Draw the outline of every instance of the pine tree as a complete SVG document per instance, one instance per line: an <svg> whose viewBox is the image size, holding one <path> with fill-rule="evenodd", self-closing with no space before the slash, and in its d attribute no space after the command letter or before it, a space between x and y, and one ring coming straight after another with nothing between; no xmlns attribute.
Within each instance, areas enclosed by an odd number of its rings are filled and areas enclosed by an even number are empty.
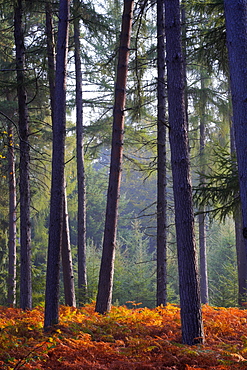
<svg viewBox="0 0 247 370"><path fill-rule="evenodd" d="M74 12L74 54L75 62L76 84L76 146L77 168L78 203L77 222L77 242L78 264L78 286L79 304L82 304L86 302L87 288L86 259L86 200L85 177L84 154L84 139L83 116L82 87L82 72L80 52L80 20L79 15L80 3L78 0L74 0L73 4Z"/></svg>
<svg viewBox="0 0 247 370"><path fill-rule="evenodd" d="M62 244L61 251L63 271L64 289L65 300L65 304L71 306L76 306L74 279L71 251L70 240L68 213L67 201L66 184L64 184L63 205L63 221ZM54 29L52 15L52 8L51 3L46 3L46 23L47 45L48 67L48 75L50 95L51 110L52 124L54 123L55 101L55 58Z"/></svg>
<svg viewBox="0 0 247 370"><path fill-rule="evenodd" d="M175 210L176 237L178 257L179 281L181 314L182 332L183 342L190 345L203 342L203 329L200 296L196 256L193 207L192 204L192 188L191 184L188 141L185 102L184 97L184 82L181 37L180 10L180 5L179 0L165 0L165 17L167 68L168 100L169 126L169 136L171 151L171 159L173 182L173 187Z"/></svg>
<svg viewBox="0 0 247 370"><path fill-rule="evenodd" d="M13 307L16 303L16 223L17 213L16 206L17 208L16 181L15 159L14 138L14 130L12 122L9 122L8 127L8 170L9 192L9 232L8 253L9 257L8 266L8 305Z"/></svg>
<svg viewBox="0 0 247 370"><path fill-rule="evenodd" d="M247 1L231 0L225 0L224 2L226 26L227 42L230 77L230 81L233 112L233 124L235 135L236 151L237 155L238 173L243 224L242 229L243 237L247 240L247 180L246 165L247 135L246 125L247 113L246 90L247 84L247 80L245 71L247 59L247 36L246 32L247 26L247 15L246 13ZM246 270L244 279L246 283L247 278ZM247 252L245 248L245 257Z"/></svg>
<svg viewBox="0 0 247 370"><path fill-rule="evenodd" d="M107 205L102 256L99 279L98 292L96 303L96 311L100 313L104 313L110 310L111 306L113 282L116 236L117 223L118 201L120 193L120 189L122 165L123 139L124 129L124 112L125 106L127 74L132 18L133 0L124 0L124 5L120 43L115 93L115 100L113 114L113 128L112 135L111 160L107 199Z"/></svg>
<svg viewBox="0 0 247 370"><path fill-rule="evenodd" d="M64 188L63 203L63 223L62 240L61 257L62 255L63 278L64 287L65 305L76 307L76 299L75 294L74 277L72 259L70 239L69 225L69 221L67 201L67 196L66 187Z"/></svg>
<svg viewBox="0 0 247 370"><path fill-rule="evenodd" d="M51 192L50 213L49 236L47 268L45 306L45 313L44 328L46 329L58 323L59 319L59 312L58 308L59 300L59 274L61 247L63 224L63 210L64 178L64 161L66 118L66 84L67 62L69 26L70 1L66 0L60 0L59 13L59 19L57 43L56 73L55 82L54 105L53 140L52 169L52 179Z"/></svg>
<svg viewBox="0 0 247 370"><path fill-rule="evenodd" d="M166 273L166 232L167 234L166 225L166 213L167 209L166 190L166 114L166 99L165 95L166 91L165 82L165 42L164 27L165 29L164 20L164 0L157 0L157 38L158 42L157 46L158 76L157 97L158 109L158 115L157 119L158 123L157 134L157 151L158 155L157 164L157 305L166 305L167 296L166 287L167 282Z"/></svg>
<svg viewBox="0 0 247 370"><path fill-rule="evenodd" d="M16 50L17 89L18 99L19 123L20 149L20 202L20 219L21 253L20 295L20 305L22 309L32 309L32 294L31 271L31 232L30 209L30 164L29 129L29 122L27 100L27 94L25 82L25 45L23 25L23 0L18 0L15 5L14 30Z"/></svg>
<svg viewBox="0 0 247 370"><path fill-rule="evenodd" d="M208 293L208 288L207 265L206 228L204 207L199 208L199 214L198 218L199 224L199 243L200 275L201 299L202 304L207 304L209 300ZM206 122L205 118L206 114L206 106L205 83L205 73L201 72L201 85L200 90L201 94L200 99L200 123L199 127L200 137L200 146L199 150L200 162L200 181L203 185L204 180L205 166L205 128Z"/></svg>

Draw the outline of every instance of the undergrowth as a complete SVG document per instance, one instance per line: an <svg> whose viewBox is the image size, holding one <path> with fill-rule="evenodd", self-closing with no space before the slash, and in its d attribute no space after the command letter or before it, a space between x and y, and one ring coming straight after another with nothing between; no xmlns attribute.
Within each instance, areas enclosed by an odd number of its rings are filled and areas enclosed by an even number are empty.
<svg viewBox="0 0 247 370"><path fill-rule="evenodd" d="M203 315L205 335L205 344L189 347L181 343L181 331L179 307L175 305L170 305L153 309L139 308L136 304L131 310L124 306L112 308L111 312L105 315L100 315L94 312L94 303L81 308L60 307L60 323L49 333L43 331L43 307L38 307L31 311L23 311L19 309L0 307L0 369L12 370L19 369L62 369L91 369L135 370L158 369L177 370L208 369L223 370L232 369L247 370L247 311L236 308L218 308L207 306L203 306Z"/></svg>

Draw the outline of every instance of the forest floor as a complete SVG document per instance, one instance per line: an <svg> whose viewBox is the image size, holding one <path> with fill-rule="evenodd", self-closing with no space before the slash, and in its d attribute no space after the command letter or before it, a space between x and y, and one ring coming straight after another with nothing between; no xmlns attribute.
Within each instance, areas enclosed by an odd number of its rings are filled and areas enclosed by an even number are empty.
<svg viewBox="0 0 247 370"><path fill-rule="evenodd" d="M122 370L140 370L157 369L178 370L207 369L224 370L247 370L247 310L235 308L219 308L207 306L203 306L203 316L205 335L205 345L187 346L181 344L181 331L179 307L175 305L169 305L165 308L160 307L153 309L141 308L133 303L133 309L129 309L125 306L113 307L110 313L103 316L95 313L93 303L80 309L60 306L60 324L51 332L43 332L43 321L44 309L40 306L31 311L24 311L14 308L0 307L0 369L12 370L17 369L74 369L103 370L107 369Z"/></svg>

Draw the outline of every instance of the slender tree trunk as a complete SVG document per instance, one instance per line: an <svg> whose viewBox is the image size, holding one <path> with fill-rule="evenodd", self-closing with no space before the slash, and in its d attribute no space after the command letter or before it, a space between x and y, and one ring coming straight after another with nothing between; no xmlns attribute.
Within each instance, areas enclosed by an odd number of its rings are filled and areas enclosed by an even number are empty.
<svg viewBox="0 0 247 370"><path fill-rule="evenodd" d="M20 153L20 163L19 167L20 171L20 228L21 250L20 287L20 305L22 309L32 309L32 293L31 270L31 233L30 210L30 192L29 169L30 164L29 147L29 124L27 102L27 93L25 87L25 57L24 34L22 22L23 6L22 0L18 0L15 7L14 26L16 53L17 85L19 119Z"/></svg>
<svg viewBox="0 0 247 370"><path fill-rule="evenodd" d="M14 144L13 127L12 123L9 123L8 128L8 169L9 191L9 230L8 253L8 306L14 307L16 303L16 187L15 164L15 157Z"/></svg>
<svg viewBox="0 0 247 370"><path fill-rule="evenodd" d="M246 255L247 241L243 236L242 229L243 231L242 224L242 219L241 208L240 205L236 211L235 210L234 217L235 227L236 249L237 255L238 277L238 303L241 307L246 301L247 289L246 279L247 263Z"/></svg>
<svg viewBox="0 0 247 370"><path fill-rule="evenodd" d="M242 232L243 228L242 216L241 205L239 204L233 215L235 226L235 232L236 252L237 256L238 278L238 303L241 307L247 300L247 279L246 275L247 267L247 252L246 254L247 246L247 239L245 239ZM236 149L233 123L230 127L231 149L231 154L234 158L236 154ZM232 121L230 117L230 122Z"/></svg>
<svg viewBox="0 0 247 370"><path fill-rule="evenodd" d="M201 302L204 304L208 304L209 300L208 295L208 286L207 265L207 259L206 238L206 230L205 215L203 210L201 207L200 212L203 212L198 215L199 223L199 249L200 271L200 276L201 298Z"/></svg>
<svg viewBox="0 0 247 370"><path fill-rule="evenodd" d="M246 261L247 255L247 170L247 158L246 154L247 150L247 101L246 97L247 85L247 76L246 72L247 58L247 0L224 0L228 54L230 75L230 82L232 99L233 117L233 125L235 133L235 139L239 181L242 216L242 234L245 240L245 247L243 261ZM247 270L245 265L245 269L244 274L241 278L244 287L246 285L247 277ZM238 256L240 258L240 252Z"/></svg>
<svg viewBox="0 0 247 370"><path fill-rule="evenodd" d="M63 208L64 206L63 215L63 225L62 248L62 255L63 277L64 287L65 301L65 305L76 307L76 302L74 282L74 278L72 260L71 249L70 244L69 221L67 202L66 188L64 188L64 201Z"/></svg>
<svg viewBox="0 0 247 370"><path fill-rule="evenodd" d="M199 212L200 212L198 217L199 221L199 242L200 276L201 297L201 301L203 304L207 304L209 299L208 296L208 287L207 264L207 256L206 233L205 211L204 207L200 207ZM205 77L203 71L201 73L201 87L200 110L200 162L200 183L204 183L205 163L205 156L204 152L205 146L205 112L206 106L205 83Z"/></svg>
<svg viewBox="0 0 247 370"><path fill-rule="evenodd" d="M46 26L47 48L48 70L48 76L50 95L51 112L52 120L53 123L54 107L54 101L55 79L55 71L56 67L55 60L55 49L54 30L52 14L52 8L51 3L47 0L46 7Z"/></svg>
<svg viewBox="0 0 247 370"><path fill-rule="evenodd" d="M77 230L78 238L77 244L78 252L78 291L79 303L80 305L85 303L87 299L87 285L86 262L86 207L85 180L84 157L84 141L83 118L82 86L82 76L80 52L80 19L78 16L78 12L80 8L80 1L74 0L74 38L75 48L74 52L75 58L76 86L76 134L77 142L76 146L77 160L77 171L78 193L78 201Z"/></svg>
<svg viewBox="0 0 247 370"><path fill-rule="evenodd" d="M55 83L54 106L53 139L52 172L50 211L49 239L48 252L46 286L45 305L45 314L44 327L45 329L58 323L59 319L59 280L60 260L62 236L63 224L63 206L64 184L64 157L66 129L66 86L67 64L69 21L70 0L60 0L58 33L57 46L56 71Z"/></svg>
<svg viewBox="0 0 247 370"><path fill-rule="evenodd" d="M124 134L124 113L126 97L126 92L127 76L129 53L131 28L132 24L133 0L124 0L124 5L118 62L117 75L115 91L115 101L113 113L113 127L112 138L111 159L109 181L107 197L107 202L105 226L104 234L103 249L100 271L97 297L96 304L96 311L100 313L104 313L110 310L111 306L113 282L115 251L117 223L118 201L120 194L120 189L122 165L123 138Z"/></svg>
<svg viewBox="0 0 247 370"><path fill-rule="evenodd" d="M183 342L190 345L203 342L203 332L201 306L197 265L194 226L194 219L192 203L192 190L190 172L188 141L187 131L186 112L184 94L183 61L182 57L181 36L180 11L179 0L165 0L165 18L167 65L168 101L169 123L169 135L171 151L171 160L173 180L173 188L175 208L176 237L177 241L178 263L182 332Z"/></svg>
<svg viewBox="0 0 247 370"><path fill-rule="evenodd" d="M62 248L62 256L63 276L64 284L65 304L71 306L75 306L76 304L74 281L74 277L73 270L71 250L70 244L69 225L68 219L67 204L66 185L64 185L64 196L63 219ZM50 1L46 5L46 22L47 44L48 68L48 75L50 94L51 110L52 124L54 120L54 106L55 102L54 98L55 88L55 52L54 31L52 13L52 7Z"/></svg>
<svg viewBox="0 0 247 370"><path fill-rule="evenodd" d="M157 100L158 98L158 117L157 121L158 125L157 148L158 155L157 182L157 305L166 305L167 301L167 292L166 285L167 287L166 266L166 237L167 233L166 226L167 221L166 218L167 205L166 194L166 184L167 186L166 177L166 98L165 94L166 90L165 83L165 35L164 12L164 0L157 0L157 31L158 73Z"/></svg>
<svg viewBox="0 0 247 370"><path fill-rule="evenodd" d="M186 113L186 117L187 127L188 125L188 95L187 76L187 72L186 74L187 66L187 31L186 12L186 4L187 0L181 0L181 27L182 43L181 41L182 46L183 64L183 69L184 89L184 97ZM188 126L187 129L188 131Z"/></svg>

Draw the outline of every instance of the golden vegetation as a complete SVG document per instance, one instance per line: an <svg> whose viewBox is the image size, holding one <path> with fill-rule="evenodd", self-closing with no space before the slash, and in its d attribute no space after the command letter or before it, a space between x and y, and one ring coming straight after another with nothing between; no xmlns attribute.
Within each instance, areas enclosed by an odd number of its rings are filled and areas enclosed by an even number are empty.
<svg viewBox="0 0 247 370"><path fill-rule="evenodd" d="M204 345L191 346L181 345L181 332L179 307L175 305L153 309L141 308L133 303L133 309L129 309L124 306L118 307L113 307L110 313L102 316L94 312L94 303L79 309L60 306L60 324L49 332L43 332L43 307L38 307L31 311L24 312L20 309L1 307L0 312L0 369L53 369L91 369L137 370L156 369L178 370L207 369L223 370L232 369L247 370L247 311L236 308L218 308L207 306L203 306L203 315L206 341Z"/></svg>

